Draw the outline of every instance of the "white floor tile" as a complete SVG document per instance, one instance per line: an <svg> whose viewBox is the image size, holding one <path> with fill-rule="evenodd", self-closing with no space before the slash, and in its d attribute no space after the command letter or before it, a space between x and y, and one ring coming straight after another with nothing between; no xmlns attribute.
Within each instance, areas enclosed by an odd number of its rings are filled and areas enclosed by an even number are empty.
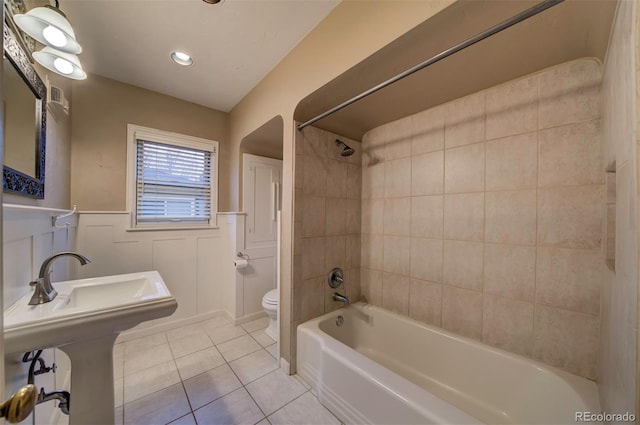
<svg viewBox="0 0 640 425"><path fill-rule="evenodd" d="M260 350L240 358L229 363L229 364L240 380L245 385L266 374L278 368L276 360L263 349Z"/></svg>
<svg viewBox="0 0 640 425"><path fill-rule="evenodd" d="M340 421L323 406L320 403L310 392L306 392L300 397L285 406L268 417L269 422L274 425L298 425L302 424L309 425L330 425L332 424L339 425Z"/></svg>
<svg viewBox="0 0 640 425"><path fill-rule="evenodd" d="M215 368L226 363L222 356L214 346L176 359L176 362L179 373L182 380L186 380L199 374Z"/></svg>
<svg viewBox="0 0 640 425"><path fill-rule="evenodd" d="M311 389L311 387L300 375L296 374L292 376L299 381L306 389Z"/></svg>
<svg viewBox="0 0 640 425"><path fill-rule="evenodd" d="M245 334L245 335L220 344L216 344L218 349L228 363L234 360L258 350L261 349L260 345L250 336Z"/></svg>
<svg viewBox="0 0 640 425"><path fill-rule="evenodd" d="M258 319L245 323L241 325L248 333L254 332L258 330L263 329L267 327L269 323L269 317L265 316Z"/></svg>
<svg viewBox="0 0 640 425"><path fill-rule="evenodd" d="M265 348L269 353L271 355L277 360L278 360L278 344L273 344Z"/></svg>
<svg viewBox="0 0 640 425"><path fill-rule="evenodd" d="M301 395L308 390L295 378L287 375L281 369L277 369L272 372L254 381L246 386L246 388L265 415L269 415Z"/></svg>
<svg viewBox="0 0 640 425"><path fill-rule="evenodd" d="M232 392L242 386L240 382L229 366L225 364L208 372L198 375L183 382L186 390L192 409L196 409L223 396Z"/></svg>
<svg viewBox="0 0 640 425"><path fill-rule="evenodd" d="M202 330L198 332L184 337L170 340L169 344L173 353L174 358L177 358L214 346L211 340L205 332Z"/></svg>
<svg viewBox="0 0 640 425"><path fill-rule="evenodd" d="M163 363L173 360L173 357L170 349L168 343L167 343L150 348L141 349L137 351L130 351L125 354L124 359L124 375L126 376L157 365Z"/></svg>
<svg viewBox="0 0 640 425"><path fill-rule="evenodd" d="M262 420L264 416L258 407L244 388L240 388L232 393L209 404L195 411L195 416L198 424L254 424Z"/></svg>
<svg viewBox="0 0 640 425"><path fill-rule="evenodd" d="M174 329L165 332L167 338L169 342L189 336L197 334L202 333L204 330L200 324L200 323L193 324Z"/></svg>
<svg viewBox="0 0 640 425"><path fill-rule="evenodd" d="M203 329L208 330L214 329L225 326L233 326L230 318L225 314L221 314L208 320L199 323Z"/></svg>
<svg viewBox="0 0 640 425"><path fill-rule="evenodd" d="M166 424L190 412L190 408L182 384L177 384L125 405L124 410L124 425L153 424Z"/></svg>
<svg viewBox="0 0 640 425"><path fill-rule="evenodd" d="M177 369L173 360L170 361L124 377L124 403L126 404L132 401L180 382L180 378Z"/></svg>
<svg viewBox="0 0 640 425"><path fill-rule="evenodd" d="M167 339L164 333L159 333L151 335L145 337L134 339L123 343L124 349L125 354L129 354L128 353L150 348L167 343Z"/></svg>
<svg viewBox="0 0 640 425"><path fill-rule="evenodd" d="M271 425L267 419L266 418L256 424L257 425Z"/></svg>
<svg viewBox="0 0 640 425"><path fill-rule="evenodd" d="M261 346L266 347L275 344L275 340L265 333L264 329L263 329L251 333L251 335Z"/></svg>
<svg viewBox="0 0 640 425"><path fill-rule="evenodd" d="M170 423L169 425L196 425L196 422L194 417L192 413L189 413L189 414L182 417Z"/></svg>
<svg viewBox="0 0 640 425"><path fill-rule="evenodd" d="M243 336L247 334L242 327L238 326L234 326L229 324L223 326L215 328L206 328L206 332L209 336L213 342L213 343L217 345L224 342Z"/></svg>

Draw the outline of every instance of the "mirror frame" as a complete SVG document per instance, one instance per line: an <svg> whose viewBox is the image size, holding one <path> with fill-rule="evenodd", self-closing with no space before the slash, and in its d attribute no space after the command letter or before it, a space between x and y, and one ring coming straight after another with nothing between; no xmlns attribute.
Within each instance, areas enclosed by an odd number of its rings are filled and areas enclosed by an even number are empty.
<svg viewBox="0 0 640 425"><path fill-rule="evenodd" d="M36 126L35 155L35 176L30 176L3 164L3 187L5 192L17 194L39 199L44 199L46 138L46 102L47 90L45 85L30 61L29 57L20 45L12 30L3 21L3 48L4 54L33 93L36 99L35 122Z"/></svg>

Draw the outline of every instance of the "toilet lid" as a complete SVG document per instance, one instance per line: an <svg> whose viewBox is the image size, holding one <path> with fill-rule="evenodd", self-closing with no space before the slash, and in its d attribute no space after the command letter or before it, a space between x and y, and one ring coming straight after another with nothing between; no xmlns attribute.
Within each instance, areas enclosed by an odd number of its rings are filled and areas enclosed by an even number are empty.
<svg viewBox="0 0 640 425"><path fill-rule="evenodd" d="M277 305L277 304L279 300L279 294L277 289L274 289L269 291L264 295L263 300L265 303Z"/></svg>

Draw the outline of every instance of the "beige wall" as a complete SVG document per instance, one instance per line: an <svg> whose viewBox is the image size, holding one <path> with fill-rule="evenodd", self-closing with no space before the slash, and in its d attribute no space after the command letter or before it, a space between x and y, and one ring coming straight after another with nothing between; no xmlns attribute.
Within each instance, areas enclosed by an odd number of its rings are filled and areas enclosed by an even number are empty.
<svg viewBox="0 0 640 425"><path fill-rule="evenodd" d="M361 181L361 143L314 127L308 127L296 134L294 229L294 279L292 291L292 323L290 338L294 347L296 343L296 329L299 324L342 306L331 298L336 291L355 301L360 298L360 275ZM343 287L332 289L327 283L327 274L335 267L343 268L345 282ZM334 144L337 137L356 150L350 157L341 157L342 148ZM295 362L296 355L292 353L291 359Z"/></svg>
<svg viewBox="0 0 640 425"><path fill-rule="evenodd" d="M636 141L635 129L637 125L633 110L636 100L635 89L635 59L633 53L634 31L634 21L636 2L623 1L619 5L604 68L603 85L603 145L604 165L610 165L615 161L615 172L610 179L613 184L608 188L607 195L609 205L606 212L608 217L605 233L614 245L608 247L608 251L615 251L615 271L603 265L603 279L601 289L602 305L599 367L598 371L600 400L603 411L612 412L634 412L636 396L636 359L638 288L638 213Z"/></svg>
<svg viewBox="0 0 640 425"><path fill-rule="evenodd" d="M60 114L56 117L47 110L46 153L45 180L45 198L41 200L5 193L2 201L8 203L65 209L70 208L70 172L71 138L71 115ZM43 81L47 75L52 84L63 89L66 97L71 101L72 89L71 80L43 70L42 68L36 65L36 69Z"/></svg>
<svg viewBox="0 0 640 425"><path fill-rule="evenodd" d="M80 210L91 211L125 211L127 127L129 123L218 141L220 149L219 160L219 192L218 209L223 212L229 208L229 180L228 176L229 150L226 140L227 114L222 112L137 87L125 84L96 75L91 75L85 80L74 83L72 100L73 110L72 114L71 195L72 203L77 204Z"/></svg>
<svg viewBox="0 0 640 425"><path fill-rule="evenodd" d="M230 209L235 210L240 209L240 144L243 138L277 115L282 116L284 123L283 156L282 240L281 251L281 315L280 320L281 354L286 360L290 359L291 342L289 338L291 326L291 290L293 249L292 245L293 227L293 190L294 139L293 114L296 106L303 98L398 37L451 4L454 0L430 1L402 1L388 0L369 2L346 0L339 5L302 41L231 111L229 123L230 159Z"/></svg>
<svg viewBox="0 0 640 425"><path fill-rule="evenodd" d="M583 58L454 101L371 130L363 137L362 264L362 294L368 302L414 318L595 380L598 354L602 235L601 230L604 193L600 130L600 62Z"/></svg>

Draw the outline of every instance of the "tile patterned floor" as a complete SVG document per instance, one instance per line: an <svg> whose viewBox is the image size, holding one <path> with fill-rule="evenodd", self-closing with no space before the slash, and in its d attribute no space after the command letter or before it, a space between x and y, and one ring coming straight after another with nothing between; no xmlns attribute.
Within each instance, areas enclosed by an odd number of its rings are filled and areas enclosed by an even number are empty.
<svg viewBox="0 0 640 425"><path fill-rule="evenodd" d="M321 405L308 386L296 377L286 375L277 365L277 344L264 331L269 319L263 318L235 327L225 315L196 324L117 344L114 349L116 424L129 425L152 425L161 424L184 425L243 424L276 425L284 424L307 425L323 425L340 424L339 420Z"/></svg>

